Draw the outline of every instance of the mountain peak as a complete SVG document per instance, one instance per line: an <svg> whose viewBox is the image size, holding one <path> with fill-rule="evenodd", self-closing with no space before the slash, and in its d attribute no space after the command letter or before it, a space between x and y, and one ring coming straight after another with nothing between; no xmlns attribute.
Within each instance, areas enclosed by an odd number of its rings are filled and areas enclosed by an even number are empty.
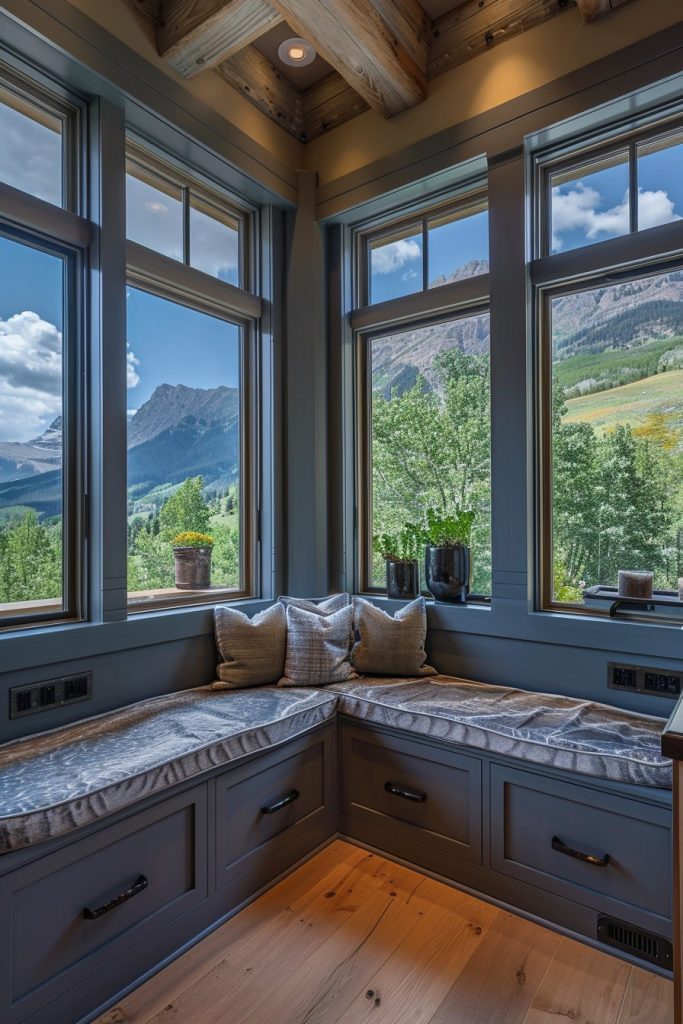
<svg viewBox="0 0 683 1024"><path fill-rule="evenodd" d="M176 429L184 422L190 422L207 427L218 424L226 426L237 419L239 410L239 393L237 388L231 388L224 385L210 389L195 388L182 384L174 385L163 383L158 385L150 397L137 411L130 421L128 429L128 447L131 448L149 441L165 431Z"/></svg>

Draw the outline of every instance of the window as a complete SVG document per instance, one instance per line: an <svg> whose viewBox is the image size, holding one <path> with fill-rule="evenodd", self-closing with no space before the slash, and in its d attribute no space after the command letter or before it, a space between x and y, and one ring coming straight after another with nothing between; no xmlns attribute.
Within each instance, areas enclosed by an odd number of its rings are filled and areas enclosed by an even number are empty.
<svg viewBox="0 0 683 1024"><path fill-rule="evenodd" d="M677 134L652 139L640 138L591 165L593 176L566 178L566 186L550 174L548 199L551 209L554 254L532 266L532 277L538 282L542 411L540 445L541 462L540 557L543 606L607 611L616 594L619 569L652 571L655 590L677 593L677 581L683 574L683 264L662 261L672 248L661 230L683 217L683 147ZM623 234L619 250L609 249L604 269L564 255L566 249L578 249ZM634 207L626 190L621 205L612 203L630 174L637 175L638 203ZM652 228L647 250L634 248L634 231ZM683 231L677 248L683 250Z"/></svg>
<svg viewBox="0 0 683 1024"><path fill-rule="evenodd" d="M61 206L64 200L64 138L66 127L66 117L42 105L23 93L0 83L0 130L3 142L0 152L0 181L50 203Z"/></svg>
<svg viewBox="0 0 683 1024"><path fill-rule="evenodd" d="M87 224L71 213L55 218L45 208L45 201L62 206L65 177L74 178L76 169L63 163L63 137L73 129L55 100L55 112L14 89L0 84L0 123L4 131L0 165L0 181L26 192L20 209L32 219L30 224L19 225L13 197L0 192L0 628L82 616L82 583L85 549L82 538L82 398L79 381L82 377L82 338L81 295L88 240ZM69 236L58 237L59 224Z"/></svg>
<svg viewBox="0 0 683 1024"><path fill-rule="evenodd" d="M427 210L419 217L420 232L405 226L360 234L355 252L369 254L371 302L382 296L385 303L376 315L371 308L352 315L352 325L356 329L359 372L359 499L362 510L358 540L361 590L384 590L386 580L384 561L372 542L377 535L399 533L407 523L422 525L428 507L450 514L459 508L475 512L472 540L473 564L471 599L484 598L491 593L490 380L488 294L488 221L486 197L479 193L445 209ZM418 279L408 315L405 305L405 275L412 265L408 246L415 246L414 269ZM450 312L431 312L435 286L451 285ZM387 295L400 302L391 307Z"/></svg>
<svg viewBox="0 0 683 1024"><path fill-rule="evenodd" d="M360 292L367 291L367 304L372 305L488 273L488 210L485 196L476 196L471 201L442 209L403 224L368 235L360 236L362 249L366 249L366 254L361 253L361 265L367 268L367 287L360 281Z"/></svg>
<svg viewBox="0 0 683 1024"><path fill-rule="evenodd" d="M683 207L683 188L680 171L683 161L683 134L679 131L652 138L636 139L627 146L579 161L564 161L558 169L549 164L545 173L550 200L544 249L546 253L557 254L680 220Z"/></svg>
<svg viewBox="0 0 683 1024"><path fill-rule="evenodd" d="M127 236L130 240L237 287L248 287L244 255L244 237L247 233L245 212L233 206L226 198L219 196L203 185L165 165L133 145L129 145L126 168Z"/></svg>
<svg viewBox="0 0 683 1024"><path fill-rule="evenodd" d="M194 193L191 186L183 185L176 199L167 178L162 178L152 157L148 168L135 148L135 174L128 173L128 223L135 226L135 236L151 253L129 246L129 287L127 297L128 477L128 585L130 605L136 608L216 600L217 591L241 597L251 592L253 553L251 542L254 504L251 486L254 443L249 444L250 354L261 301L228 286L231 274L238 281L239 251L250 218Z"/></svg>
<svg viewBox="0 0 683 1024"><path fill-rule="evenodd" d="M441 507L447 512L455 505L474 510L472 591L482 594L491 594L491 532L489 318L487 314L452 319L368 339L371 418L371 503L368 536L399 533L407 522L420 523L427 507ZM385 587L384 559L373 553L371 587Z"/></svg>

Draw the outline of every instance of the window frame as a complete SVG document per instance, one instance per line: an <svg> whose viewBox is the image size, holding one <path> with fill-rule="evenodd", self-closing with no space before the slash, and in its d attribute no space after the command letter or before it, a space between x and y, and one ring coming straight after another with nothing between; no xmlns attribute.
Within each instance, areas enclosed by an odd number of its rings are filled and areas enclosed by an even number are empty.
<svg viewBox="0 0 683 1024"><path fill-rule="evenodd" d="M422 296L450 285L429 288L429 223L436 219L460 212L464 218L468 215L467 211L471 210L471 216L488 208L488 193L486 187L480 183L467 187L456 197L406 213L397 218L395 211L384 218L375 220L370 226L354 229L354 306L361 309L382 304L371 300L371 257L373 244L388 236L408 237L410 227L415 227L413 234L420 234L422 241L422 288L386 302L394 302L413 296Z"/></svg>
<svg viewBox="0 0 683 1024"><path fill-rule="evenodd" d="M683 220L644 229L638 229L638 196L637 159L638 147L644 143L657 141L683 131L683 118L679 114L657 121L651 121L629 131L616 131L610 138L588 145L580 140L564 147L560 153L531 152L531 258L527 268L531 293L533 454L534 584L533 606L536 611L605 620L611 619L609 608L602 609L576 602L559 602L554 599L553 565L552 414L552 300L562 295L579 293L683 269ZM554 254L550 251L552 196L550 177L559 170L579 167L589 160L621 150L628 151L630 230L626 234ZM658 615L656 611L629 612L629 618L647 624L679 627L668 618Z"/></svg>
<svg viewBox="0 0 683 1024"><path fill-rule="evenodd" d="M409 330L490 313L489 274L482 274L434 288L429 288L375 304L356 306L349 315L352 344L352 370L354 405L353 425L354 479L354 592L374 596L386 595L386 588L373 586L371 575L372 555L372 391L370 346L375 339ZM470 183L455 197L429 204L421 203L418 209L397 217L396 211L372 222L351 229L352 278L354 298L368 298L370 258L370 242L406 225L421 223L423 231L423 273L427 271L427 225L436 217L482 205L488 209L488 191L486 183L480 179ZM477 595L467 605L491 607L491 595Z"/></svg>
<svg viewBox="0 0 683 1024"><path fill-rule="evenodd" d="M259 379L258 340L264 303L257 295L133 241L126 240L126 285L233 324L240 330L240 444L239 492L240 496L240 586L236 588L212 588L201 598L194 592L185 595L181 592L135 600L135 592L127 591L128 616L171 609L199 607L219 601L234 601L257 597L260 509L258 505L257 482L260 478L262 456L258 440L258 405ZM242 211L245 229L240 234L242 253L253 252L259 213L253 208ZM155 172L159 162L151 149L150 165ZM189 253L189 237L184 234L185 255ZM249 280L252 285L256 276L249 270ZM189 214L189 206L185 203L185 220ZM140 144L135 142L136 152L140 152Z"/></svg>
<svg viewBox="0 0 683 1024"><path fill-rule="evenodd" d="M62 122L62 204L58 205L0 181L0 236L56 256L63 261L62 388L63 443L62 448L62 606L58 611L44 601L35 601L21 614L0 614L0 634L44 628L50 625L76 624L87 620L90 609L88 580L90 571L90 492L88 466L91 442L89 429L90 357L86 334L92 232L90 223L83 216L87 209L84 168L87 150L85 100L63 90L53 92L0 57L0 87Z"/></svg>
<svg viewBox="0 0 683 1024"><path fill-rule="evenodd" d="M257 229L257 209L239 200L232 193L189 168L185 168L164 154L160 156L157 147L140 140L138 136L128 133L126 139L126 174L129 162L149 171L181 190L182 208L182 241L183 259L173 261L200 273L204 273L191 265L191 238L190 229L191 199L194 195L203 202L237 221L239 225L238 236L238 285L233 285L216 277L215 280L241 291L255 293L258 286L257 270L254 255L255 246L253 242ZM145 246L140 246L152 252L158 251ZM126 227L124 231L128 243Z"/></svg>

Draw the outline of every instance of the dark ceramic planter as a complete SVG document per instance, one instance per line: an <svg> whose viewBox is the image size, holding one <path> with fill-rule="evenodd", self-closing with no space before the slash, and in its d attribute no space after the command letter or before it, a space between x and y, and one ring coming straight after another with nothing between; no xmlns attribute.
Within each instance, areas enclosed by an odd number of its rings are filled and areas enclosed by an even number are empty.
<svg viewBox="0 0 683 1024"><path fill-rule="evenodd" d="M419 594L419 566L417 560L397 562L386 560L386 575L387 597L400 600L407 599L414 599Z"/></svg>
<svg viewBox="0 0 683 1024"><path fill-rule="evenodd" d="M444 547L427 546L425 553L425 575L427 587L437 601L456 603L465 603L470 589L471 565L470 547L459 544L454 546Z"/></svg>
<svg viewBox="0 0 683 1024"><path fill-rule="evenodd" d="M173 547L175 562L175 588L180 589L197 590L210 588L211 582L211 565L212 547Z"/></svg>

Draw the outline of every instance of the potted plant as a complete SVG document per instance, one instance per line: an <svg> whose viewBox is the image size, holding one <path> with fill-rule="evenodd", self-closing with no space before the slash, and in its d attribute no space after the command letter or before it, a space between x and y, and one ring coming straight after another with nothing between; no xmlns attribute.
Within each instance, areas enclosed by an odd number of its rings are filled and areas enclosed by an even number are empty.
<svg viewBox="0 0 683 1024"><path fill-rule="evenodd" d="M474 512L456 506L451 515L431 508L426 511L423 536L426 544L425 557L425 575L427 587L436 600L454 603L465 603L470 589L471 567L470 544Z"/></svg>
<svg viewBox="0 0 683 1024"><path fill-rule="evenodd" d="M209 588L211 584L211 559L214 540L209 535L192 531L178 533L173 540L173 550L175 562L175 588L192 590Z"/></svg>
<svg viewBox="0 0 683 1024"><path fill-rule="evenodd" d="M405 524L403 530L396 534L384 533L376 535L373 539L374 548L386 561L386 584L388 597L395 599L411 599L416 597L420 590L418 555L422 532L419 527L412 524Z"/></svg>

